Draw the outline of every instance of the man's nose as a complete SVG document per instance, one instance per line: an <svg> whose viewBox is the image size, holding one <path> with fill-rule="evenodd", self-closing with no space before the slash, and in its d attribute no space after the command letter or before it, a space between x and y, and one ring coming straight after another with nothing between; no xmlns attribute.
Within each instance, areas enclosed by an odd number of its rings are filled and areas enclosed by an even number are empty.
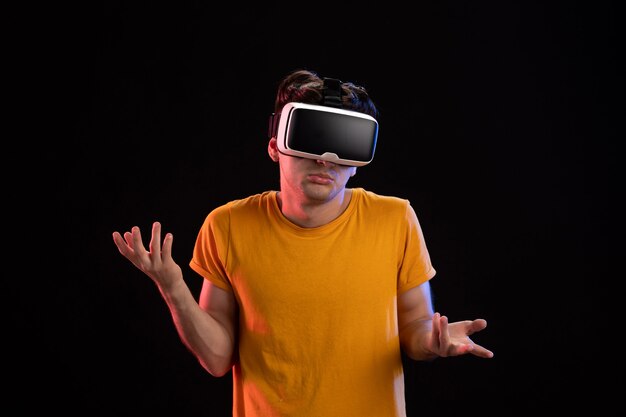
<svg viewBox="0 0 626 417"><path fill-rule="evenodd" d="M318 165L327 166L334 166L337 165L333 162L323 160L319 159L315 161Z"/></svg>

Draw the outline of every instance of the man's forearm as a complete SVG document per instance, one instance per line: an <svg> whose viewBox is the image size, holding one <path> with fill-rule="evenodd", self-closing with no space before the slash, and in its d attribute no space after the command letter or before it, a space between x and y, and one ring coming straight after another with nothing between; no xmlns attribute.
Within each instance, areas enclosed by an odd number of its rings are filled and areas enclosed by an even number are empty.
<svg viewBox="0 0 626 417"><path fill-rule="evenodd" d="M167 289L159 288L161 293L169 308L174 323L181 340L196 357L202 366L213 376L223 376L231 369L234 349L234 335L227 329L225 325L205 311L201 309L185 282L181 282Z"/></svg>
<svg viewBox="0 0 626 417"><path fill-rule="evenodd" d="M428 337L429 338L432 331L432 322L429 318L424 320L415 320L405 325L400 331L400 339L403 350L408 357L415 360L420 360L427 361L435 359L438 356L434 354L427 348Z"/></svg>

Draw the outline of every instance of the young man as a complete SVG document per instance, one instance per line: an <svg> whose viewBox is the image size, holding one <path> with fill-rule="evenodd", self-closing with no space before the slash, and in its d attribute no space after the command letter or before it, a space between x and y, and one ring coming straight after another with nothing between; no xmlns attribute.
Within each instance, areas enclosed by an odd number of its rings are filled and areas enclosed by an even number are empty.
<svg viewBox="0 0 626 417"><path fill-rule="evenodd" d="M222 376L233 370L233 416L391 417L406 416L401 349L415 361L467 354L490 359L494 353L472 341L469 336L487 327L484 319L453 322L433 310L429 281L435 274L415 211L406 199L379 195L361 188L350 189L345 186L358 167L370 162L377 136L377 110L364 88L332 79L322 79L312 71L300 70L288 74L279 85L275 106L277 125L273 123L267 151L280 170L280 191L265 191L212 209L199 231L190 267L205 279L197 302L185 282L180 266L171 258L173 237L169 232L161 243L161 224L154 222L149 252L144 248L139 228L112 237L120 252L155 282L168 306L182 341L211 375ZM306 142L316 139L286 138L291 134L307 135L325 120L335 120L341 130L346 122L366 126L346 157L328 140L337 131L329 129L318 139L328 142L329 152L313 152ZM300 127L286 128L288 108L292 123L299 119Z"/></svg>

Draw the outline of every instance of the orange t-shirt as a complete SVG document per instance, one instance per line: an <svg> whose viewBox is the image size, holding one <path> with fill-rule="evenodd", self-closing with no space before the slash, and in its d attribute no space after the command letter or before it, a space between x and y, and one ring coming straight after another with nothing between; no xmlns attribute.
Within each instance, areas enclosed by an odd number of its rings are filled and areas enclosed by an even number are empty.
<svg viewBox="0 0 626 417"><path fill-rule="evenodd" d="M361 188L354 188L349 206L340 216L328 224L313 228L300 227L285 219L278 206L275 191L268 191L226 204L213 210L207 217L199 232L190 265L192 269L222 289L233 292L239 306L239 344L238 359L233 369L233 416L238 417L271 417L275 416L320 417L341 416L394 417L405 416L404 378L401 358L397 317L397 295L430 279L435 275L417 217L408 200L376 194Z"/></svg>

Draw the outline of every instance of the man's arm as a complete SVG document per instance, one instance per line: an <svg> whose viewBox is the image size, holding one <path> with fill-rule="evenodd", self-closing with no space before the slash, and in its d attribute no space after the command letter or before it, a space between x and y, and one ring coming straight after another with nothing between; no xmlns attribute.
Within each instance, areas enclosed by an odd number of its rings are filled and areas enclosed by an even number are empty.
<svg viewBox="0 0 626 417"><path fill-rule="evenodd" d="M232 293L225 291L205 279L198 302L196 302L186 284L182 282L178 288L171 288L167 291L161 290L161 293L167 304L178 333L183 343L195 356L201 365L212 375L218 377L225 375L233 366L233 354L235 347L235 332L237 309L236 302Z"/></svg>
<svg viewBox="0 0 626 417"><path fill-rule="evenodd" d="M432 331L432 318L434 314L433 309L429 281L406 291L398 296L398 321L401 346L409 358L416 360L432 360L437 356L427 348L428 344L428 340Z"/></svg>
<svg viewBox="0 0 626 417"><path fill-rule="evenodd" d="M230 370L233 364L237 341L238 317L238 306L233 293L224 290L211 283L209 280L205 280L200 294L199 303L200 308L216 321L220 324L219 329L220 336L213 345L212 349L208 351L206 356L209 360L205 364L197 352L196 355L204 367L209 372L215 376L222 376ZM200 346L211 346L209 343L204 343ZM202 332L198 335L202 338Z"/></svg>
<svg viewBox="0 0 626 417"><path fill-rule="evenodd" d="M415 360L431 360L437 357L457 356L469 353L479 357L488 358L493 357L493 352L473 342L468 336L483 329L487 326L487 322L483 319L468 320L449 323L447 317L433 312L432 301L429 282L428 281L403 293L398 296L398 319L401 345L407 356Z"/></svg>
<svg viewBox="0 0 626 417"><path fill-rule="evenodd" d="M113 240L121 254L152 279L167 304L178 333L182 341L208 372L215 376L222 376L231 370L234 350L237 307L233 294L220 289L205 280L198 303L184 280L181 268L174 261L171 255L173 238L169 233L165 236L161 249L161 225L157 221L153 225L149 252L143 245L139 228L134 226L130 232L125 232L123 236L117 232L113 232Z"/></svg>

